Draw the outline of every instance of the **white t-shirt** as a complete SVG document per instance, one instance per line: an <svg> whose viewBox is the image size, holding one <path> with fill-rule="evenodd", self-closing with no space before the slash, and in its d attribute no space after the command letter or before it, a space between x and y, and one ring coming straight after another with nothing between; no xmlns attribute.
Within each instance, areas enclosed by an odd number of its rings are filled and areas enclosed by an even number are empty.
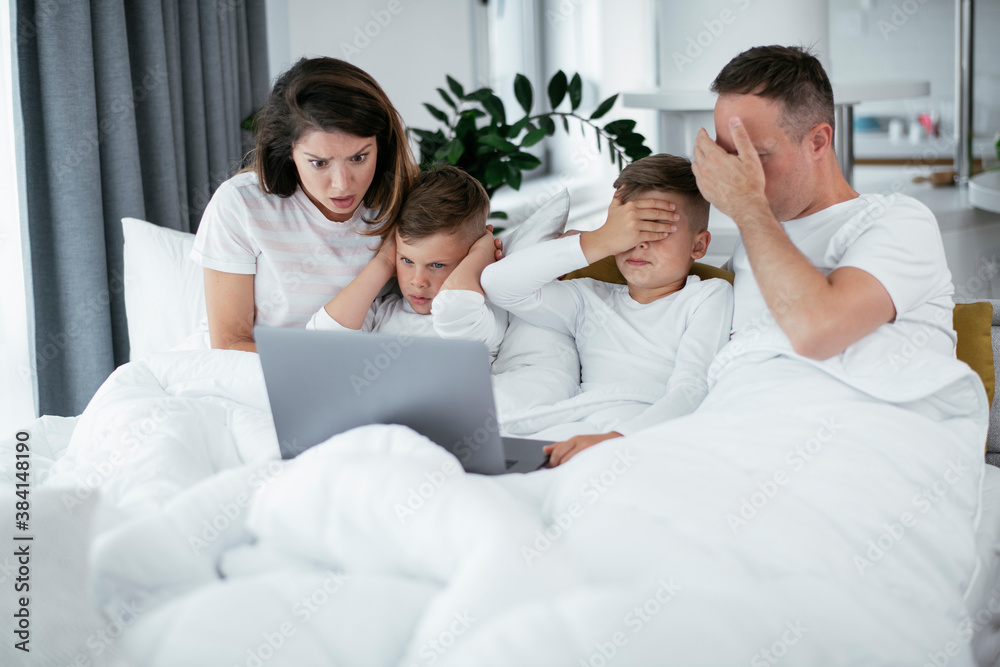
<svg viewBox="0 0 1000 667"><path fill-rule="evenodd" d="M693 411L707 393L707 371L715 355L729 340L733 306L733 290L727 281L716 279L702 281L691 275L680 291L644 305L630 297L627 286L584 278L559 282L556 277L587 265L578 234L523 249L486 268L481 280L488 299L533 324L573 335L579 351L583 392L613 388L649 387L661 399L614 429L625 435Z"/></svg>
<svg viewBox="0 0 1000 667"><path fill-rule="evenodd" d="M735 274L735 307L732 341L719 355L709 374L713 381L739 363L756 362L779 356L795 358L817 367L875 398L900 404L926 399L961 378L970 379L970 368L955 359L956 335L952 327L953 288L936 219L923 204L903 194L865 195L835 205L807 217L781 223L793 243L825 276L840 267L854 267L870 273L885 287L896 309L895 321L883 325L830 359L819 361L798 355L767 307L754 277L742 241L738 241L730 265Z"/></svg>
<svg viewBox="0 0 1000 667"><path fill-rule="evenodd" d="M359 232L371 228L361 220L372 213L360 205L350 220L341 223L328 220L300 187L288 198L267 194L259 188L256 173L246 172L237 175L220 185L207 206L197 232L191 256L193 260L204 267L228 273L254 274L255 325L303 327L311 316L348 284L375 255L379 237L363 236Z"/></svg>
<svg viewBox="0 0 1000 667"><path fill-rule="evenodd" d="M406 299L395 291L375 300L366 315L361 332L378 332L393 335L418 336L478 340L484 342L488 349L491 361L495 359L507 327L507 313L486 302L483 296L475 292L466 290L446 290L441 292L432 300L432 312L428 315L415 312ZM331 330L347 330L328 314L322 306L312 317L306 325L306 329Z"/></svg>

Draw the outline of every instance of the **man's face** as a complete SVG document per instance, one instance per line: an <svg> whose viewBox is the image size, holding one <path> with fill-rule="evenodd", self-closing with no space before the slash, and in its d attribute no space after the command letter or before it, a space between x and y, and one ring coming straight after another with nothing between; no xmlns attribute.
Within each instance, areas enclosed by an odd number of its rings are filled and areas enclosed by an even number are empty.
<svg viewBox="0 0 1000 667"><path fill-rule="evenodd" d="M813 187L808 134L799 142L794 141L780 124L781 114L781 103L751 94L729 94L718 96L714 113L717 144L732 154L737 153L729 128L729 119L735 116L740 117L759 155L765 177L765 194L772 211L779 222L794 219L810 213L810 202L814 191Z"/></svg>

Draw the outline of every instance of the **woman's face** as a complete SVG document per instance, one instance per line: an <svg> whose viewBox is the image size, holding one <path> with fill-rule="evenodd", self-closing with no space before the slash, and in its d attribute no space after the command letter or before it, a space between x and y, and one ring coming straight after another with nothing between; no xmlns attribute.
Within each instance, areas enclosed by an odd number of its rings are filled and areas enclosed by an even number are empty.
<svg viewBox="0 0 1000 667"><path fill-rule="evenodd" d="M300 184L308 197L330 221L345 222L351 218L370 186L374 177L377 159L377 143L375 137L359 137L345 132L313 130L302 135L292 150L292 158L297 169Z"/></svg>

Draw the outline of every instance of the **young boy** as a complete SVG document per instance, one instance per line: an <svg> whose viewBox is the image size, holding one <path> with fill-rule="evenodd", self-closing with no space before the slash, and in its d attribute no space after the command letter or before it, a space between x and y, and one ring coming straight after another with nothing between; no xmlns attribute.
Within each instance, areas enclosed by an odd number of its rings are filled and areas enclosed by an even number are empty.
<svg viewBox="0 0 1000 667"><path fill-rule="evenodd" d="M483 269L503 255L486 222L489 214L489 198L480 183L459 168L445 166L420 174L405 199L392 233L377 254L353 281L313 316L306 329L348 329L396 334L481 340L488 346L491 359L495 357L507 325L507 313L487 303L479 282ZM394 291L382 297L378 296L389 279L397 277L399 292Z"/></svg>
<svg viewBox="0 0 1000 667"><path fill-rule="evenodd" d="M688 274L694 261L705 256L711 238L707 228L709 206L698 190L689 160L663 154L643 158L625 168L614 184L617 190L604 225L595 231L559 238L518 252L489 267L482 273L482 284L489 300L531 323L573 335L579 351L583 393L600 391L612 398L605 408L595 410L583 421L548 429L533 437L571 438L545 447L554 467L586 447L692 412L706 395L708 367L714 356L729 339L733 308L733 292L729 283L720 279L701 280ZM617 285L584 278L560 282L557 277L612 255L627 284ZM616 392L621 396L653 395L654 400L613 400Z"/></svg>

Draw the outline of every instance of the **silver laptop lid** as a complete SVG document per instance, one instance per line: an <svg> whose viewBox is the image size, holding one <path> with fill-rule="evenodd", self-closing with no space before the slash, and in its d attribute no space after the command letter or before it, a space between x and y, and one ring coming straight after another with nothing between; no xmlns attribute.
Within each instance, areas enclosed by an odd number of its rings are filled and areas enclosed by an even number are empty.
<svg viewBox="0 0 1000 667"><path fill-rule="evenodd" d="M488 353L483 342L342 331L314 331L292 328L255 327L254 332L282 457L287 459L348 429L370 424L401 424L409 427L455 454L467 471L488 474L504 473L505 463L492 391Z"/></svg>

